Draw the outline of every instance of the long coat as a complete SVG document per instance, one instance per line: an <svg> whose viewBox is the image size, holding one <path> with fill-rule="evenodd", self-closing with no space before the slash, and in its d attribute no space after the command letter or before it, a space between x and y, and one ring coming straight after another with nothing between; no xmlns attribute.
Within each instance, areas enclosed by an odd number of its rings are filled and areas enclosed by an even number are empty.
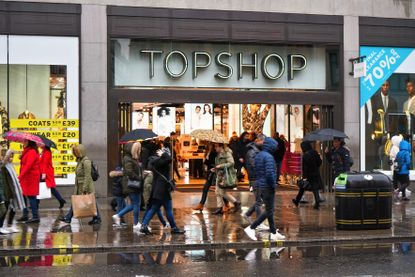
<svg viewBox="0 0 415 277"><path fill-rule="evenodd" d="M170 184L166 181L171 180L170 165L172 161L172 157L168 153L164 153L159 157L154 156L150 157L150 166L153 172L153 185L151 194L151 198L162 201L171 200L171 193L172 189Z"/></svg>
<svg viewBox="0 0 415 277"><path fill-rule="evenodd" d="M41 174L45 174L47 176L46 177L45 181L48 188L55 188L56 184L54 176L54 169L52 161L52 154L50 150L45 148L40 156L40 168Z"/></svg>
<svg viewBox="0 0 415 277"><path fill-rule="evenodd" d="M37 196L39 193L39 184L41 175L40 173L39 158L39 154L37 149L30 147L26 147L23 151L21 159L20 173L19 178L20 183L22 190L24 196Z"/></svg>
<svg viewBox="0 0 415 277"><path fill-rule="evenodd" d="M92 178L91 172L92 166L92 162L86 155L85 147L82 145L78 145L76 150L79 154L79 157L77 159L76 173L75 184L75 188L74 195L90 194L95 192L94 185Z"/></svg>
<svg viewBox="0 0 415 277"><path fill-rule="evenodd" d="M302 177L308 180L311 184L312 190L318 190L322 188L322 181L319 170L322 163L322 161L319 154L308 145L305 146L305 141L300 145L303 151L302 164Z"/></svg>
<svg viewBox="0 0 415 277"><path fill-rule="evenodd" d="M235 163L232 153L232 149L224 149L226 150L222 153L218 153L215 160L216 172L216 176L220 175L219 171L223 170L228 169L228 173L231 174L231 177L234 181L236 178L236 171L234 167ZM216 178L216 185L217 185L221 182L220 178Z"/></svg>
<svg viewBox="0 0 415 277"><path fill-rule="evenodd" d="M132 149L134 144L132 143L128 143L125 147L125 154L123 158L123 177L122 184L123 192L124 194L135 193L139 192L138 190L132 189L128 187L128 181L129 179L133 181L138 181L142 178L141 173L139 166L138 160L135 160L132 155Z"/></svg>

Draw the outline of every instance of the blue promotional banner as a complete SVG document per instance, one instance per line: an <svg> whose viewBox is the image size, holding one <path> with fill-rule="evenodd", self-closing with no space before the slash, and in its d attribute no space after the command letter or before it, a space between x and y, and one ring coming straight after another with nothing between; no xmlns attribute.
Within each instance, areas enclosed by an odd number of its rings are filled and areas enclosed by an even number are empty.
<svg viewBox="0 0 415 277"><path fill-rule="evenodd" d="M368 100L379 90L382 85L405 61L414 50L413 48L377 47L368 47L364 46L360 48L360 55L365 57L367 75L361 78L360 85L360 107L363 107Z"/></svg>

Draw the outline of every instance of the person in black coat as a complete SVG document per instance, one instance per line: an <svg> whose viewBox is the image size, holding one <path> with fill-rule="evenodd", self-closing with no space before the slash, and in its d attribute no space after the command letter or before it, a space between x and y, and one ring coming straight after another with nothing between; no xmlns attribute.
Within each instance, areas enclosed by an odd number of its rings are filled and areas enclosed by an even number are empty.
<svg viewBox="0 0 415 277"><path fill-rule="evenodd" d="M278 143L278 147L274 154L274 158L276 163L277 177L277 182L278 184L279 180L281 173L282 162L284 158L286 150L285 144L284 140L281 139L279 134L280 133L276 132L273 137L277 142Z"/></svg>
<svg viewBox="0 0 415 277"><path fill-rule="evenodd" d="M237 175L238 181L242 181L244 177L242 173L242 167L245 167L245 158L248 150L247 145L251 142L249 138L249 133L247 132L243 132L240 137L239 142L237 145L236 153L233 153L234 158L235 162L235 167L237 171Z"/></svg>
<svg viewBox="0 0 415 277"><path fill-rule="evenodd" d="M325 154L328 161L332 165L333 177L334 179L338 177L341 173L345 173L349 171L350 171L350 167L353 165L353 161L350 156L350 152L348 148L345 146L345 142L340 138L334 138L333 142L333 146L330 150L326 147Z"/></svg>
<svg viewBox="0 0 415 277"><path fill-rule="evenodd" d="M156 152L156 156L149 157L149 166L153 172L153 182L151 196L151 207L146 214L141 227L140 232L146 234L152 234L148 228L148 224L161 207L163 206L168 220L172 229L172 234L182 234L186 232L178 228L175 222L173 214L173 206L171 193L174 189L170 168L172 161L172 156L170 150L167 146L169 145L168 142L164 142L164 147Z"/></svg>
<svg viewBox="0 0 415 277"><path fill-rule="evenodd" d="M298 207L301 199L306 189L310 190L313 192L315 200L314 209L319 209L319 205L320 201L319 192L322 186L322 182L320 174L320 168L322 161L319 154L312 148L311 143L307 141L303 141L301 144L301 148L303 153L302 162L302 180L309 182L309 188L299 187L299 191L296 198L291 201Z"/></svg>

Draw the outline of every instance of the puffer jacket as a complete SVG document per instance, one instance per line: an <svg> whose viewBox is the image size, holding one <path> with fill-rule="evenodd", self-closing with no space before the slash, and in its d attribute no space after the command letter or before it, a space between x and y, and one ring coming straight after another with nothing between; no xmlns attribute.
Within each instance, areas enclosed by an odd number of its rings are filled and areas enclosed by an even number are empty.
<svg viewBox="0 0 415 277"><path fill-rule="evenodd" d="M124 151L125 153L123 159L123 173L122 188L123 194L135 193L139 192L138 190L129 188L128 185L128 180L137 181L141 180L142 174L141 176L141 171L139 167L139 164L138 157L133 158L133 153L137 153L137 148L140 147L138 142L134 143L129 143L125 145Z"/></svg>
<svg viewBox="0 0 415 277"><path fill-rule="evenodd" d="M333 177L335 178L341 174L342 173L348 172L350 171L351 163L351 159L349 150L344 146L343 142L342 145L338 148L337 149L333 148L327 154L326 152L326 157L328 161L332 164Z"/></svg>
<svg viewBox="0 0 415 277"><path fill-rule="evenodd" d="M273 156L277 148L278 144L274 139L268 137L264 139L264 143L262 147L262 151L257 154L255 158L255 183L258 188L265 189L276 189L277 178L276 169L276 164L275 160Z"/></svg>
<svg viewBox="0 0 415 277"><path fill-rule="evenodd" d="M248 174L248 178L250 183L250 185L254 185L255 177L255 159L256 155L260 152L260 150L255 143L256 142L252 142L247 145L247 148L248 150L245 159L245 166L247 170Z"/></svg>
<svg viewBox="0 0 415 277"><path fill-rule="evenodd" d="M92 179L91 172L92 163L90 159L86 155L86 151L85 146L81 144L74 147L73 151L77 153L78 157L77 158L76 174L75 183L75 190L74 194L77 195L87 194L91 194L95 192L94 184Z"/></svg>
<svg viewBox="0 0 415 277"><path fill-rule="evenodd" d="M398 174L403 175L408 175L409 173L410 168L411 164L411 145L406 140L402 140L399 146L400 150L396 156L396 160L400 169L398 173Z"/></svg>

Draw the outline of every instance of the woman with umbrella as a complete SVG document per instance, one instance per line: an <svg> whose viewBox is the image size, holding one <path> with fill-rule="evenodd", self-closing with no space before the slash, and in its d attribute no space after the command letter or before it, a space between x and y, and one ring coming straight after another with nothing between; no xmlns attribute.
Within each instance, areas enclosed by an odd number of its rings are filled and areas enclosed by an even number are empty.
<svg viewBox="0 0 415 277"><path fill-rule="evenodd" d="M56 184L54 176L54 169L53 165L52 158L51 148L56 148L56 144L52 141L44 137L40 136L40 137L46 145L41 146L42 152L40 156L40 162L41 180L45 182L47 187L51 189L52 194L59 202L59 209L62 209L66 201L62 197L59 192L56 188Z"/></svg>
<svg viewBox="0 0 415 277"><path fill-rule="evenodd" d="M19 221L27 223L39 223L40 221L38 210L38 205L37 196L39 193L40 169L39 156L39 151L38 153L36 142L31 140L25 139L23 143L24 150L21 156L21 163L19 179L22 189L23 195L29 199L30 206L32 213L32 217L30 220L28 217L28 208L24 209L23 216Z"/></svg>

